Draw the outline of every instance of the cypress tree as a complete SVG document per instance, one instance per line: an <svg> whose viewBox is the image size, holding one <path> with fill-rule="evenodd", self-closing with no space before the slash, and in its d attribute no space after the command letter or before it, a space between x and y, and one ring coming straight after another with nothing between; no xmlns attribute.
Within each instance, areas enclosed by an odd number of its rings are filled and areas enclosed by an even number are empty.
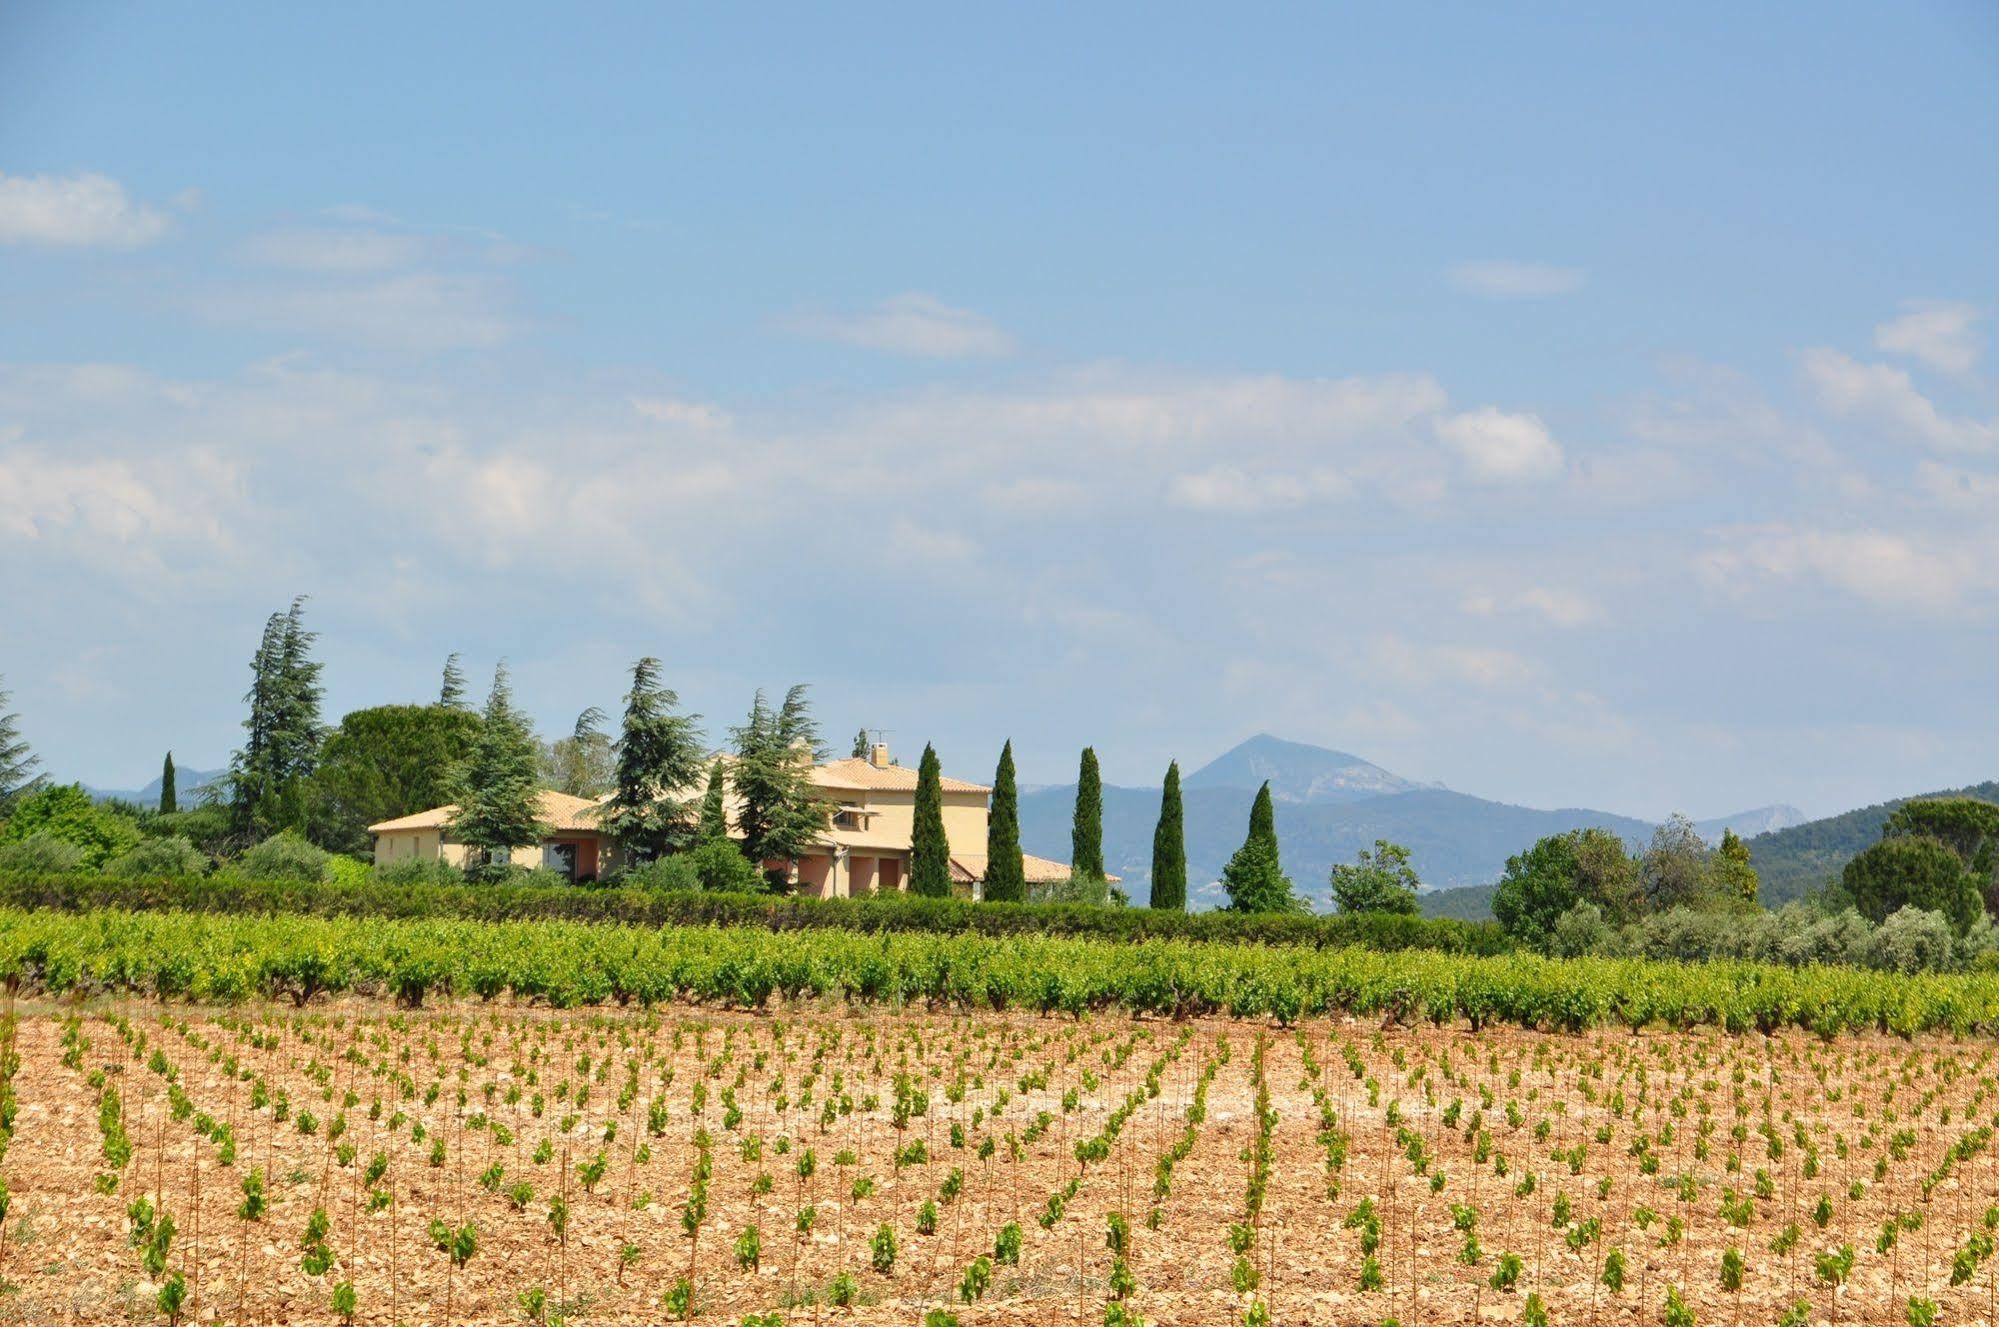
<svg viewBox="0 0 1999 1327"><path fill-rule="evenodd" d="M914 895L943 898L951 896L949 846L942 819L941 766L932 746L926 743L919 769L915 800L909 889Z"/></svg>
<svg viewBox="0 0 1999 1327"><path fill-rule="evenodd" d="M161 814L170 814L178 812L176 777L176 770L170 750L164 758L161 780L161 788L158 809Z"/></svg>
<svg viewBox="0 0 1999 1327"><path fill-rule="evenodd" d="M707 786L700 811L699 834L703 841L727 839L724 764L718 757L710 767Z"/></svg>
<svg viewBox="0 0 1999 1327"><path fill-rule="evenodd" d="M460 664L460 655L456 652L449 654L444 665L438 703L445 708L460 709L467 708L465 701L465 680Z"/></svg>
<svg viewBox="0 0 1999 1327"><path fill-rule="evenodd" d="M1244 843L1227 864L1222 877L1222 884L1230 899L1229 910L1250 913L1297 911L1302 906L1283 871L1274 824L1274 808L1267 780L1260 789L1252 806L1248 833Z"/></svg>
<svg viewBox="0 0 1999 1327"><path fill-rule="evenodd" d="M1151 881L1150 906L1156 909L1184 910L1186 906L1187 876L1180 773L1175 760L1169 764L1162 793L1161 810L1154 836Z"/></svg>
<svg viewBox="0 0 1999 1327"><path fill-rule="evenodd" d="M17 716L6 709L10 695L0 679L0 814L4 812L15 798L33 789L41 781L35 772L40 762L25 739L20 736Z"/></svg>
<svg viewBox="0 0 1999 1327"><path fill-rule="evenodd" d="M457 779L457 809L450 827L457 840L489 858L497 853L502 861L474 864L474 869L487 874L504 874L509 850L538 843L549 831L541 815L537 782L540 748L527 718L514 708L505 663L498 665L479 731Z"/></svg>
<svg viewBox="0 0 1999 1327"><path fill-rule="evenodd" d="M1072 875L1078 879L1099 880L1105 877L1102 843L1102 794L1098 760L1093 748L1087 747L1082 750L1075 803L1072 833Z"/></svg>
<svg viewBox="0 0 1999 1327"><path fill-rule="evenodd" d="M988 820L987 856L983 894L986 901L1020 902L1025 900L1025 881L1019 830L1016 770L1010 740L1004 744L995 775Z"/></svg>

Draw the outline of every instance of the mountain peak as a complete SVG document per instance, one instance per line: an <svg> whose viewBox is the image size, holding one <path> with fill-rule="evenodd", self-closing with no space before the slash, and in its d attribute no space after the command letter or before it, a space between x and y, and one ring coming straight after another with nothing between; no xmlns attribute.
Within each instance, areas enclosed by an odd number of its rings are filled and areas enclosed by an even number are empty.
<svg viewBox="0 0 1999 1327"><path fill-rule="evenodd" d="M1283 739L1261 732L1240 743L1187 776L1183 782L1188 788L1232 788L1252 791L1267 781L1275 800L1290 803L1346 802L1418 789L1423 786L1349 753Z"/></svg>

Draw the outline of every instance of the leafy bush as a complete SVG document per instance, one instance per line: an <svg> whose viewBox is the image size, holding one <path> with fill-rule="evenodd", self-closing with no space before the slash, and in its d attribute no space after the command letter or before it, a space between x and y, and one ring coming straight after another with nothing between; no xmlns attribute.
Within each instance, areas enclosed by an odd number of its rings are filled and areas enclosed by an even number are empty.
<svg viewBox="0 0 1999 1327"><path fill-rule="evenodd" d="M42 833L75 845L81 850L81 866L95 870L136 843L140 836L134 821L98 805L80 785L55 785L41 788L16 800L0 833L0 843L18 842Z"/></svg>
<svg viewBox="0 0 1999 1327"><path fill-rule="evenodd" d="M325 878L335 884L344 885L365 884L371 877L371 869L368 864L350 856L336 853L330 856L325 866Z"/></svg>
<svg viewBox="0 0 1999 1327"><path fill-rule="evenodd" d="M1595 904L1586 902L1577 904L1561 914L1550 931L1548 947L1550 952L1560 957L1576 957L1593 954L1603 955L1616 952L1617 933L1605 920L1602 911Z"/></svg>
<svg viewBox="0 0 1999 1327"><path fill-rule="evenodd" d="M245 877L257 880L288 880L312 882L326 880L330 855L293 831L283 831L246 850L237 861L236 868Z"/></svg>
<svg viewBox="0 0 1999 1327"><path fill-rule="evenodd" d="M145 839L107 864L105 874L117 877L156 877L169 878L203 875L208 869L208 860L187 838L176 836Z"/></svg>
<svg viewBox="0 0 1999 1327"><path fill-rule="evenodd" d="M1905 906L1887 918L1872 936L1868 953L1868 965L1877 969L1905 973L1946 970L1953 965L1955 933L1950 921L1942 913Z"/></svg>
<svg viewBox="0 0 1999 1327"><path fill-rule="evenodd" d="M462 886L466 883L466 875L461 870L440 858L412 858L401 859L385 864L377 864L373 869L374 879L380 883L393 885Z"/></svg>
<svg viewBox="0 0 1999 1327"><path fill-rule="evenodd" d="M1030 882L1026 885L1028 902L1038 904L1077 905L1101 907L1124 906L1127 896L1102 877L1072 876L1056 881Z"/></svg>
<svg viewBox="0 0 1999 1327"><path fill-rule="evenodd" d="M626 870L610 882L624 888L661 893L679 893L700 891L701 883L689 854L669 854Z"/></svg>
<svg viewBox="0 0 1999 1327"><path fill-rule="evenodd" d="M40 830L14 841L0 844L0 872L31 874L59 874L80 870L84 864L85 848L46 830Z"/></svg>

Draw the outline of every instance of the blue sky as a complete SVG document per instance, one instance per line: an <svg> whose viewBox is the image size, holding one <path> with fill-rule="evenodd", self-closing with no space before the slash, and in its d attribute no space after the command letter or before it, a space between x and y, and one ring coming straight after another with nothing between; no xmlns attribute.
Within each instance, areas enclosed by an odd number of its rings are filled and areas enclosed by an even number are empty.
<svg viewBox="0 0 1999 1327"><path fill-rule="evenodd" d="M11 5L0 22L0 676L54 773L137 784L171 745L184 766L221 763L262 616L302 591L323 634L330 710L429 694L448 650L483 672L503 655L546 731L619 696L630 659L651 652L719 733L758 687L812 681L829 732L874 725L976 777L1011 734L1029 780L1063 780L1087 740L1117 782L1153 782L1169 756L1196 764L1257 729L1341 747L1413 776L1525 803L1711 815L1782 799L1815 812L1996 775L1990 657L1999 580L1999 385L1987 345L1999 296L1999 10L1964 5L1259 7L756 8L351 7Z"/></svg>

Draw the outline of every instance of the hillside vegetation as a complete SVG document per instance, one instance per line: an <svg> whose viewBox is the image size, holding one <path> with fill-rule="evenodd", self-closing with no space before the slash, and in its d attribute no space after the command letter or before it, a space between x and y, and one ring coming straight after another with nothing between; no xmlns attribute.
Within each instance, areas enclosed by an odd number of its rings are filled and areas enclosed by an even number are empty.
<svg viewBox="0 0 1999 1327"><path fill-rule="evenodd" d="M1836 881L1848 860L1880 840L1883 825L1895 810L1911 801L1945 797L1966 797L1999 802L1999 782L1984 782L1975 785L1896 799L1761 835L1748 841L1760 881L1759 900L1765 907L1778 907Z"/></svg>

